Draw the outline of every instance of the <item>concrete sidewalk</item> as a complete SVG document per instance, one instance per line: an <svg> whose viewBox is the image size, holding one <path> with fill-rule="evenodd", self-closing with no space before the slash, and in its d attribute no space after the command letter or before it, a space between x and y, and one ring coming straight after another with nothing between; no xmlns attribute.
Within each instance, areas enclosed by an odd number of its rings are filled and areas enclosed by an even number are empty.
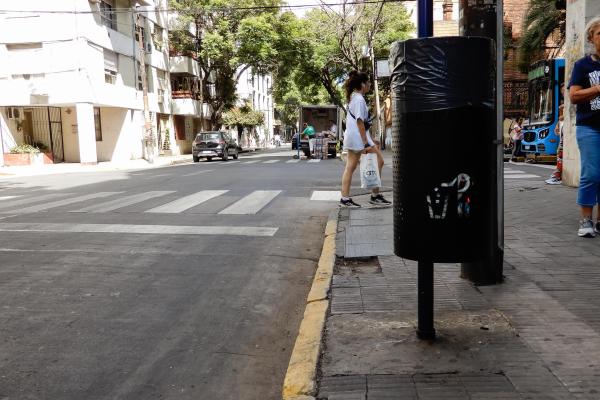
<svg viewBox="0 0 600 400"><path fill-rule="evenodd" d="M416 263L393 256L392 209L343 210L340 215L337 244L338 258L330 295L331 306L327 321L321 362L318 398L331 400L378 399L478 399L591 399L600 400L600 239L579 239L576 234L578 213L575 203L576 191L570 188L545 186L542 180L507 182L505 191L506 209L504 283L496 286L476 287L459 277L460 265L435 265L435 319L439 339L433 344L420 342L416 337ZM370 259L356 257L378 256ZM362 204L366 199L356 198Z"/></svg>
<svg viewBox="0 0 600 400"><path fill-rule="evenodd" d="M183 164L192 162L192 155L188 154L175 156L160 156L155 158L153 164L143 159L132 160L121 162L100 162L95 165L85 165L78 163L63 163L25 166L6 166L0 167L0 177L9 177L32 176L46 175L68 173L93 172L101 172L123 170L131 170L162 167L172 165Z"/></svg>

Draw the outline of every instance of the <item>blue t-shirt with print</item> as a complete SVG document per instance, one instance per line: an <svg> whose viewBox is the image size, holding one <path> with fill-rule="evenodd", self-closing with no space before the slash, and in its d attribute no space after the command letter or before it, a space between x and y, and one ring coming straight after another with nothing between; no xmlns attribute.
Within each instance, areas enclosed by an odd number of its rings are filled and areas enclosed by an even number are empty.
<svg viewBox="0 0 600 400"><path fill-rule="evenodd" d="M576 62L573 69L569 87L574 86L580 86L586 89L600 84L600 62L596 61L590 56L586 56ZM576 121L576 125L591 126L600 128L600 95L588 102L577 104Z"/></svg>

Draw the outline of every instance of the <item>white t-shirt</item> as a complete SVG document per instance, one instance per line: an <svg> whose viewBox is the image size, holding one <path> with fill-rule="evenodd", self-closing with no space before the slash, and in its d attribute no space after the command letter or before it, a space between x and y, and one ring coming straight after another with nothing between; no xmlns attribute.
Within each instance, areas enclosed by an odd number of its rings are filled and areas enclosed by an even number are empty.
<svg viewBox="0 0 600 400"><path fill-rule="evenodd" d="M363 122L369 120L369 114L367 106L363 96L359 92L354 92L348 105L348 110L346 118L346 130L344 134L344 148L353 151L362 151L365 147L358 128L357 119L361 119ZM369 145L374 146L374 143L370 136L368 129L366 134Z"/></svg>

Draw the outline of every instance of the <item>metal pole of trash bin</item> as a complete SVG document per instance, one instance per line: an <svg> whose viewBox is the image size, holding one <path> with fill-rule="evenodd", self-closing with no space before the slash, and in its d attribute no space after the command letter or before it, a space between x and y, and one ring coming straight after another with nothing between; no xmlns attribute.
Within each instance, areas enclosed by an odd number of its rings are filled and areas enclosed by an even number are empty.
<svg viewBox="0 0 600 400"><path fill-rule="evenodd" d="M418 260L418 318L417 337L422 340L434 340L436 335L434 327L434 277L433 262ZM433 36L433 0L418 0L418 36L421 38Z"/></svg>
<svg viewBox="0 0 600 400"><path fill-rule="evenodd" d="M434 327L434 277L433 262L423 261L418 261L418 318L417 337L422 340L434 340L436 335Z"/></svg>

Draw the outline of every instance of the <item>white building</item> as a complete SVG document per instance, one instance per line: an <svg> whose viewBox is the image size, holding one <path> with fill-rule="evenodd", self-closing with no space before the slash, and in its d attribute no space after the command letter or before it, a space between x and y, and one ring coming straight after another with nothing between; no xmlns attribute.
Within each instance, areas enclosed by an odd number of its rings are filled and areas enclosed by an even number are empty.
<svg viewBox="0 0 600 400"><path fill-rule="evenodd" d="M146 157L153 147L155 153L170 145L170 153L178 154L188 148L193 136L194 120L190 115L199 115L199 105L192 92L178 93L177 99L171 100L171 80L175 77L177 83L182 76L200 77L195 61L188 57L169 57L166 11L167 0L30 0L26 1L0 0L0 9L14 11L0 14L0 131L2 148L0 154L7 153L16 145L25 143L43 145L55 161L94 163L101 161L121 161ZM150 117L152 124L152 136L145 136L140 55L138 40L140 35L144 45ZM173 125L172 113L178 114ZM154 146L146 146L147 138Z"/></svg>
<svg viewBox="0 0 600 400"><path fill-rule="evenodd" d="M256 147L265 147L269 145L273 136L274 114L274 105L272 93L272 85L273 83L271 74L263 75L257 74L250 68L246 68L241 74L237 83L236 92L238 100L238 105L242 105L248 101L256 111L261 111L264 115L264 124L256 129L257 136L256 143ZM246 144L242 142L242 147Z"/></svg>

